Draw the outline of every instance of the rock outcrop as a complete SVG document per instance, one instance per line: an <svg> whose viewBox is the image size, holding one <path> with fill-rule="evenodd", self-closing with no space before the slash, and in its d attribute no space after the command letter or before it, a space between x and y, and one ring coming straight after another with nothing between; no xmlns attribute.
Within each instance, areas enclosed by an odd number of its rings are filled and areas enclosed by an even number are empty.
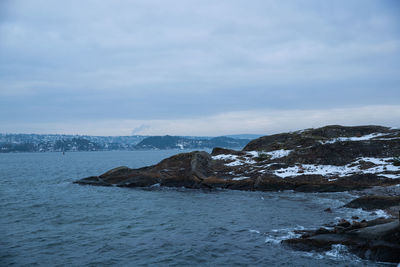
<svg viewBox="0 0 400 267"><path fill-rule="evenodd" d="M384 217L369 221L363 220L360 221L358 216L352 216L352 222L342 219L336 225L328 225L328 227L322 227L316 230L305 230L301 232L301 236L297 238L293 238L282 241L282 243L294 249L309 251L324 251L329 250L336 245L344 245L351 252L364 259L396 263L400 262L400 223L399 219L400 205L400 191L396 185L395 187L377 188L372 188L364 191L367 195L362 196L347 203L344 207L349 208L361 209L375 212L379 210L384 210L386 214L392 214L392 218ZM329 207L325 212L333 212ZM393 195L386 195L388 190Z"/></svg>
<svg viewBox="0 0 400 267"><path fill-rule="evenodd" d="M377 126L362 126L356 127L329 126L321 128L305 130L262 137L252 141L241 151L219 148L214 148L211 154L199 151L179 154L163 160L156 165L135 169L120 167L113 169L99 176L88 177L74 182L83 185L130 187L148 187L154 185L203 189L223 188L241 190L255 190L264 191L291 190L306 192L328 192L367 189L374 193L378 191L372 186L388 186L400 184L400 130ZM329 250L335 245L344 245L352 252L365 259L392 262L400 262L400 227L397 219L377 219L372 221L347 221L343 220L329 228L323 228L313 231L303 231L301 237L282 241L286 245L295 249L320 251ZM393 215L398 215L400 204L398 195L363 196L347 204L346 207L368 209L384 209ZM398 185L384 188L393 188L387 192L397 192ZM333 212L329 207L325 212Z"/></svg>
<svg viewBox="0 0 400 267"><path fill-rule="evenodd" d="M162 161L155 165L137 169L132 169L125 167L116 168L101 175L85 178L75 182L79 184L106 186L135 187L145 187L157 184L164 186L175 186L191 188L226 188L230 189L271 191L280 190L293 190L307 192L327 192L360 189L380 185L394 185L400 183L400 161L398 157L400 153L400 130L377 126L361 126L355 127L333 126L327 126L322 128L265 136L252 141L241 151L219 148L214 148L211 154L197 151L175 155Z"/></svg>
<svg viewBox="0 0 400 267"><path fill-rule="evenodd" d="M370 196L363 196L353 200L345 205L345 207L352 208L360 208L366 210L383 209L387 209L393 207L400 206L400 196L389 196L374 195Z"/></svg>
<svg viewBox="0 0 400 267"><path fill-rule="evenodd" d="M318 251L318 252L330 250L335 245L344 245L353 253L364 259L397 263L400 262L400 222L396 219L377 219L372 221L357 221L349 222L345 220L341 221L331 229L325 228L321 228L315 231L305 231L300 238L295 238L282 241L283 244L298 250L309 251Z"/></svg>

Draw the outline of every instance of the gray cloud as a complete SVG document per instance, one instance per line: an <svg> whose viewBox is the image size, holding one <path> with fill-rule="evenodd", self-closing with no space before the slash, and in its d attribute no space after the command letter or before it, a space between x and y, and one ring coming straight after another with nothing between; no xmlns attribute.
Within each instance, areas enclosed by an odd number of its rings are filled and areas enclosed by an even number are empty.
<svg viewBox="0 0 400 267"><path fill-rule="evenodd" d="M43 132L50 131L49 126L61 122L113 120L183 120L214 116L221 113L266 109L273 110L324 109L392 105L400 101L400 27L397 1L332 1L328 3L317 1L180 1L80 1L57 2L48 0L25 1L3 1L0 26L0 122L22 129L29 123L44 125Z"/></svg>

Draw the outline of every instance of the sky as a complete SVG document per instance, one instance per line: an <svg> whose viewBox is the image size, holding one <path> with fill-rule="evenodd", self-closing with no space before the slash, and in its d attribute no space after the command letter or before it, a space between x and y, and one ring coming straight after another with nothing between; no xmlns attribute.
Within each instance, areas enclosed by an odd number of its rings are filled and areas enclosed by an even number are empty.
<svg viewBox="0 0 400 267"><path fill-rule="evenodd" d="M0 0L0 133L52 133L98 135L203 135L212 136L243 133L268 134L333 124L350 125L377 124L400 128L400 0L338 0L334 1L306 0L218 0L136 0L86 0L55 1L51 0Z"/></svg>

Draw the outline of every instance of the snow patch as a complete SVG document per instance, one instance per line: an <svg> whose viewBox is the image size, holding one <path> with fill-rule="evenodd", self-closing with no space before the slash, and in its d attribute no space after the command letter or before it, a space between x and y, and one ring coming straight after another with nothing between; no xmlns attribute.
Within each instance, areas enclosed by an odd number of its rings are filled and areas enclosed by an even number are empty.
<svg viewBox="0 0 400 267"><path fill-rule="evenodd" d="M293 150L289 150L279 149L281 150L276 150L267 152L261 151L248 151L247 154L253 157L259 157L261 153L262 154L267 154L271 156L271 159L273 159L285 157L289 155Z"/></svg>
<svg viewBox="0 0 400 267"><path fill-rule="evenodd" d="M212 159L215 160L236 160L238 156L237 155L225 154L219 154L221 155L212 156Z"/></svg>
<svg viewBox="0 0 400 267"><path fill-rule="evenodd" d="M292 151L293 150L287 150L281 149L279 150L272 151L268 152L264 152L272 157L270 158L273 159L285 157L289 155Z"/></svg>
<svg viewBox="0 0 400 267"><path fill-rule="evenodd" d="M342 177L347 176L358 173L367 174L375 174L383 176L394 179L400 178L400 173L399 175L393 174L386 174L382 172L389 171L393 171L395 172L400 171L400 166L395 166L390 162L391 158L378 158L364 157L357 160L347 165L342 166L326 165L322 165L306 164L284 168L279 169L274 171L274 174L280 177L284 178L292 176L307 175L312 175L335 176ZM376 166L366 169L361 170L358 165L362 161L371 162L378 166Z"/></svg>
<svg viewBox="0 0 400 267"><path fill-rule="evenodd" d="M327 165L320 165L306 164L302 165L279 169L274 171L274 174L283 178L291 176L306 175L314 175L335 176L342 176L357 172L360 170L356 167L341 166Z"/></svg>
<svg viewBox="0 0 400 267"><path fill-rule="evenodd" d="M231 179L236 181L240 180L243 180L248 179L251 177L240 176L242 177L236 177Z"/></svg>
<svg viewBox="0 0 400 267"><path fill-rule="evenodd" d="M247 154L253 157L258 157L259 156L259 152L257 151L248 151Z"/></svg>
<svg viewBox="0 0 400 267"><path fill-rule="evenodd" d="M212 159L216 160L233 161L224 165L229 166L231 167L234 166L240 166L246 164L254 164L257 162L253 160L248 158L241 157L236 155L228 154L221 154L219 155L213 156Z"/></svg>
<svg viewBox="0 0 400 267"><path fill-rule="evenodd" d="M325 141L320 141L320 143L325 144L331 144L336 142L349 141L363 141L382 136L387 135L387 133L374 133L372 134L366 135L358 137L340 137Z"/></svg>
<svg viewBox="0 0 400 267"><path fill-rule="evenodd" d="M400 174L395 175L397 174L379 174L379 176L381 176L392 179L398 179L400 178Z"/></svg>

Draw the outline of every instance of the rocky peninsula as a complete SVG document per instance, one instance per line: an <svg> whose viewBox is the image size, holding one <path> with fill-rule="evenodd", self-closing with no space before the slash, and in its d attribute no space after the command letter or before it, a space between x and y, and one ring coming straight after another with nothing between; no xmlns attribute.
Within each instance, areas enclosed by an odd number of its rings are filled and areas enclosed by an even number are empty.
<svg viewBox="0 0 400 267"><path fill-rule="evenodd" d="M322 128L304 130L261 137L250 142L240 151L218 148L214 148L211 154L200 151L179 154L166 159L155 165L137 169L131 169L127 167L118 167L98 176L88 177L75 182L79 184L127 187L145 187L157 184L164 186L174 186L192 188L219 188L266 191L291 190L306 192L329 192L361 189L379 185L384 186L400 184L400 165L400 130L377 126L361 126L355 127L333 126L327 126Z"/></svg>
<svg viewBox="0 0 400 267"><path fill-rule="evenodd" d="M315 129L310 129L261 137L250 142L240 151L220 148L214 148L211 154L201 151L179 154L163 160L156 165L135 169L120 167L111 170L99 176L88 177L74 182L83 185L134 187L149 187L155 185L173 187L182 187L198 189L208 189L221 188L237 190L266 191L292 190L302 192L335 192L352 190L361 196L346 206L351 208L374 209L384 209L391 214L393 218L370 221L344 221L315 230L302 232L300 237L283 241L284 244L296 249L317 251L330 249L332 245L346 245L354 253L363 258L381 261L400 262L400 228L398 220L400 201L400 130L379 126L361 126L349 127L334 125Z"/></svg>

